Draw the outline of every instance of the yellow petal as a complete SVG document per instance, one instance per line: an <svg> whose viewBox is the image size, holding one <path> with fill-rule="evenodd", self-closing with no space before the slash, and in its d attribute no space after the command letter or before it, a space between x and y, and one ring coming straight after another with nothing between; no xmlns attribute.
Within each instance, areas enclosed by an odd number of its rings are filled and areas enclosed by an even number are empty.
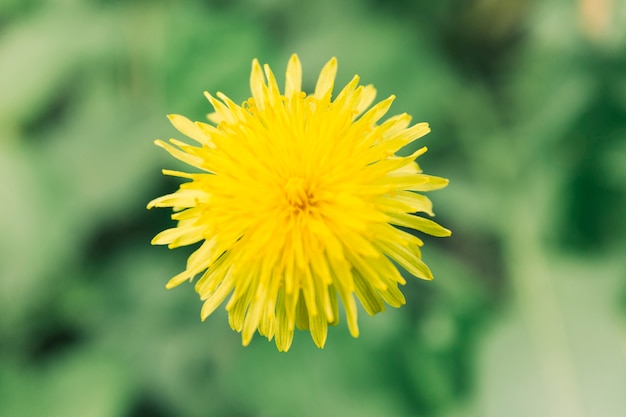
<svg viewBox="0 0 626 417"><path fill-rule="evenodd" d="M154 143L158 146L164 149L173 156L177 159L190 165L202 169L203 159L197 156L186 153L161 140L156 140Z"/></svg>
<svg viewBox="0 0 626 417"><path fill-rule="evenodd" d="M169 114L168 117L173 126L180 132L192 139L203 145L210 146L211 142L210 137L195 124L191 121L185 117L180 115L174 114Z"/></svg>
<svg viewBox="0 0 626 417"><path fill-rule="evenodd" d="M433 236L442 237L446 237L451 235L451 231L443 227L431 220L415 215L404 213L392 213L390 216L390 223L393 224L418 230Z"/></svg>
<svg viewBox="0 0 626 417"><path fill-rule="evenodd" d="M408 272L416 277L431 280L433 277L431 271L416 252L417 247L406 247L394 244L388 244L379 240L376 244L382 251L401 266Z"/></svg>
<svg viewBox="0 0 626 417"><path fill-rule="evenodd" d="M302 67L299 59L297 55L293 54L289 60L286 72L285 93L285 97L290 98L295 94L298 94L301 90L302 71Z"/></svg>
<svg viewBox="0 0 626 417"><path fill-rule="evenodd" d="M209 297L205 300L201 310L201 319L204 321L209 315L213 313L218 306L223 303L224 300L232 290L234 286L232 275L227 275L226 278Z"/></svg>
<svg viewBox="0 0 626 417"><path fill-rule="evenodd" d="M319 99L323 99L324 97L329 96L329 98L333 88L337 69L337 62L336 58L332 58L322 69L317 82L313 96Z"/></svg>
<svg viewBox="0 0 626 417"><path fill-rule="evenodd" d="M266 89L265 82L262 69L257 59L254 59L252 65L250 81L250 89L256 105L259 109L263 109L264 107L266 93Z"/></svg>
<svg viewBox="0 0 626 417"><path fill-rule="evenodd" d="M360 114L372 104L376 96L377 91L372 85L368 85L363 87L361 96L360 101L356 109L357 114Z"/></svg>
<svg viewBox="0 0 626 417"><path fill-rule="evenodd" d="M360 273L356 272L355 275L355 291L357 296L367 313L372 316L385 310L384 302L381 297L377 294L376 290L372 287L366 278L362 277Z"/></svg>

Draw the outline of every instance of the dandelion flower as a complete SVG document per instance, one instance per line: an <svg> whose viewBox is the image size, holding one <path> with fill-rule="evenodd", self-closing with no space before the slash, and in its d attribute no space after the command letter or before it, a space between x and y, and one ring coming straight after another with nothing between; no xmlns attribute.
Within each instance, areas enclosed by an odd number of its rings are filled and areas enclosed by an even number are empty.
<svg viewBox="0 0 626 417"><path fill-rule="evenodd" d="M431 200L419 193L446 187L447 179L423 174L414 159L426 152L425 146L408 156L399 156L397 151L430 131L427 122L410 125L411 117L403 113L380 122L394 99L394 95L372 106L376 91L371 85L361 86L357 75L333 98L332 93L338 63L334 57L322 69L312 95L301 91L302 66L296 54L288 62L284 93L280 92L273 71L253 60L250 81L252 97L239 106L222 93L205 94L215 111L207 116L212 123L193 122L179 114L168 116L175 128L195 142L195 146L175 139L154 142L173 156L196 169L196 174L163 169L164 174L188 179L176 192L152 200L147 207L172 207L177 226L155 235L152 244L166 244L171 248L203 242L188 258L186 269L166 283L168 289L201 275L194 286L204 303L200 312L203 321L225 301L231 328L242 333L243 346L249 344L255 332L275 341L279 351L288 351L296 328L309 330L316 345L321 348L326 342L328 326L339 323L338 305L341 300L350 334L358 338L356 297L370 316L384 310L386 304L397 308L406 302L398 284L406 284L398 266L417 278L432 279L432 273L421 258L422 241L407 229L412 229L435 236L449 236L451 232L416 212L433 215Z"/></svg>

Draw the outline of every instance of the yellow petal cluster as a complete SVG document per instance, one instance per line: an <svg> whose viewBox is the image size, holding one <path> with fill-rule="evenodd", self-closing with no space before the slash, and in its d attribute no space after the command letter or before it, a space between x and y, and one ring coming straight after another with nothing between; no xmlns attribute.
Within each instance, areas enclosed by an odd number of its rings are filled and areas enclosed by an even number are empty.
<svg viewBox="0 0 626 417"><path fill-rule="evenodd" d="M333 98L332 94L338 62L333 58L323 67L312 95L301 91L302 67L296 54L288 62L284 92L280 92L273 71L253 60L250 81L252 97L239 106L222 93L205 94L215 111L208 116L211 123L193 122L180 115L168 116L176 129L196 143L192 145L172 138L168 143L157 139L156 144L198 171L193 173L164 170L165 174L189 179L176 192L152 200L147 207L173 207L176 227L160 232L151 243L166 244L171 248L203 242L188 258L186 269L168 282L167 289L200 275L195 287L204 303L201 312L203 321L225 301L231 327L242 334L243 345L249 344L255 332L275 341L279 350L287 351L292 343L295 327L309 330L316 345L324 347L328 326L339 322L338 304L341 300L350 334L358 337L356 297L369 315L383 311L386 304L397 308L406 302L397 285L406 283L396 265L419 278L432 279L432 274L421 258L422 241L406 229L413 229L435 236L450 236L450 231L417 213L433 215L431 200L419 193L446 187L447 179L423 174L414 159L426 152L425 146L409 156L397 156L398 150L429 132L427 123L411 124L407 113L381 120L394 100L392 96L372 106L376 92L372 86L361 86L357 75Z"/></svg>

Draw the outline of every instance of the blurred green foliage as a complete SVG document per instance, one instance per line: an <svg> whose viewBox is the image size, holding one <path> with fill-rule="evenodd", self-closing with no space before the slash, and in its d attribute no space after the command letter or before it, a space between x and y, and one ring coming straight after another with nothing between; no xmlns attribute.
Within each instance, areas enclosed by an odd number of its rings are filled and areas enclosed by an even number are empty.
<svg viewBox="0 0 626 417"><path fill-rule="evenodd" d="M623 1L457 1L361 0L302 2L294 0L131 1L3 0L0 4L0 336L0 416L221 416L225 417L388 416L512 417L519 416L622 416L626 414L626 258L626 6ZM272 65L279 79L292 52L297 52L304 63L304 87L310 90L323 63L335 55L339 60L338 86L356 74L378 88L380 98L396 93L395 113L407 111L418 121L430 121L433 132L419 142L431 148L423 163L425 171L452 179L449 188L432 194L439 221L455 232L449 240L429 238L423 254L437 277L433 282L408 281L406 307L361 320L361 337L353 341L343 324L331 330L325 350L316 349L306 333L298 333L290 353L281 354L261 337L242 349L239 335L229 329L222 309L203 323L199 320L200 303L190 285L166 292L163 284L183 267L187 251L148 246L152 235L172 224L166 210L145 212L146 201L177 188L177 181L160 176L161 167L177 168L175 162L152 144L154 138L176 134L164 115L177 112L201 121L210 108L200 93L222 91L240 102L247 97L250 62L255 57Z"/></svg>

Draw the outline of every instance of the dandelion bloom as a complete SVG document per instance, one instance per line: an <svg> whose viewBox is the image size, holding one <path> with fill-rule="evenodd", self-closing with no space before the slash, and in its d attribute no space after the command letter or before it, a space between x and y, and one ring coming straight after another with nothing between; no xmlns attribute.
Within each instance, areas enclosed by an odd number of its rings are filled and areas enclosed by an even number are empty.
<svg viewBox="0 0 626 417"><path fill-rule="evenodd" d="M400 149L429 132L428 123L410 125L411 117L405 113L378 122L389 111L394 95L372 106L376 91L372 86L360 86L356 75L333 100L332 93L338 62L333 58L322 69L313 94L307 95L301 89L302 64L294 54L287 65L285 90L282 95L271 69L253 60L250 81L252 96L240 106L218 91L217 97L204 93L216 111L208 116L212 124L193 122L180 115L168 116L175 128L196 142L195 146L176 140L155 142L173 156L201 172L191 173L166 170L162 173L187 179L176 192L152 200L147 207L172 207L177 226L159 233L151 243L166 244L171 248L203 242L188 258L186 269L167 283L169 289L202 274L194 287L204 302L200 316L204 320L229 297L226 307L231 328L242 333L243 346L249 344L255 332L275 341L280 352L290 349L295 327L309 330L317 347L325 345L328 326L339 323L338 297L342 302L350 335L358 337L356 296L369 315L383 311L386 304L397 308L406 302L397 285L406 283L395 264L418 278L432 279L432 273L420 257L421 239L405 230L413 229L435 236L449 236L451 232L429 219L413 214L419 212L433 216L431 200L419 193L446 187L447 179L423 174L414 159L426 152L425 146L408 156L395 155Z"/></svg>

